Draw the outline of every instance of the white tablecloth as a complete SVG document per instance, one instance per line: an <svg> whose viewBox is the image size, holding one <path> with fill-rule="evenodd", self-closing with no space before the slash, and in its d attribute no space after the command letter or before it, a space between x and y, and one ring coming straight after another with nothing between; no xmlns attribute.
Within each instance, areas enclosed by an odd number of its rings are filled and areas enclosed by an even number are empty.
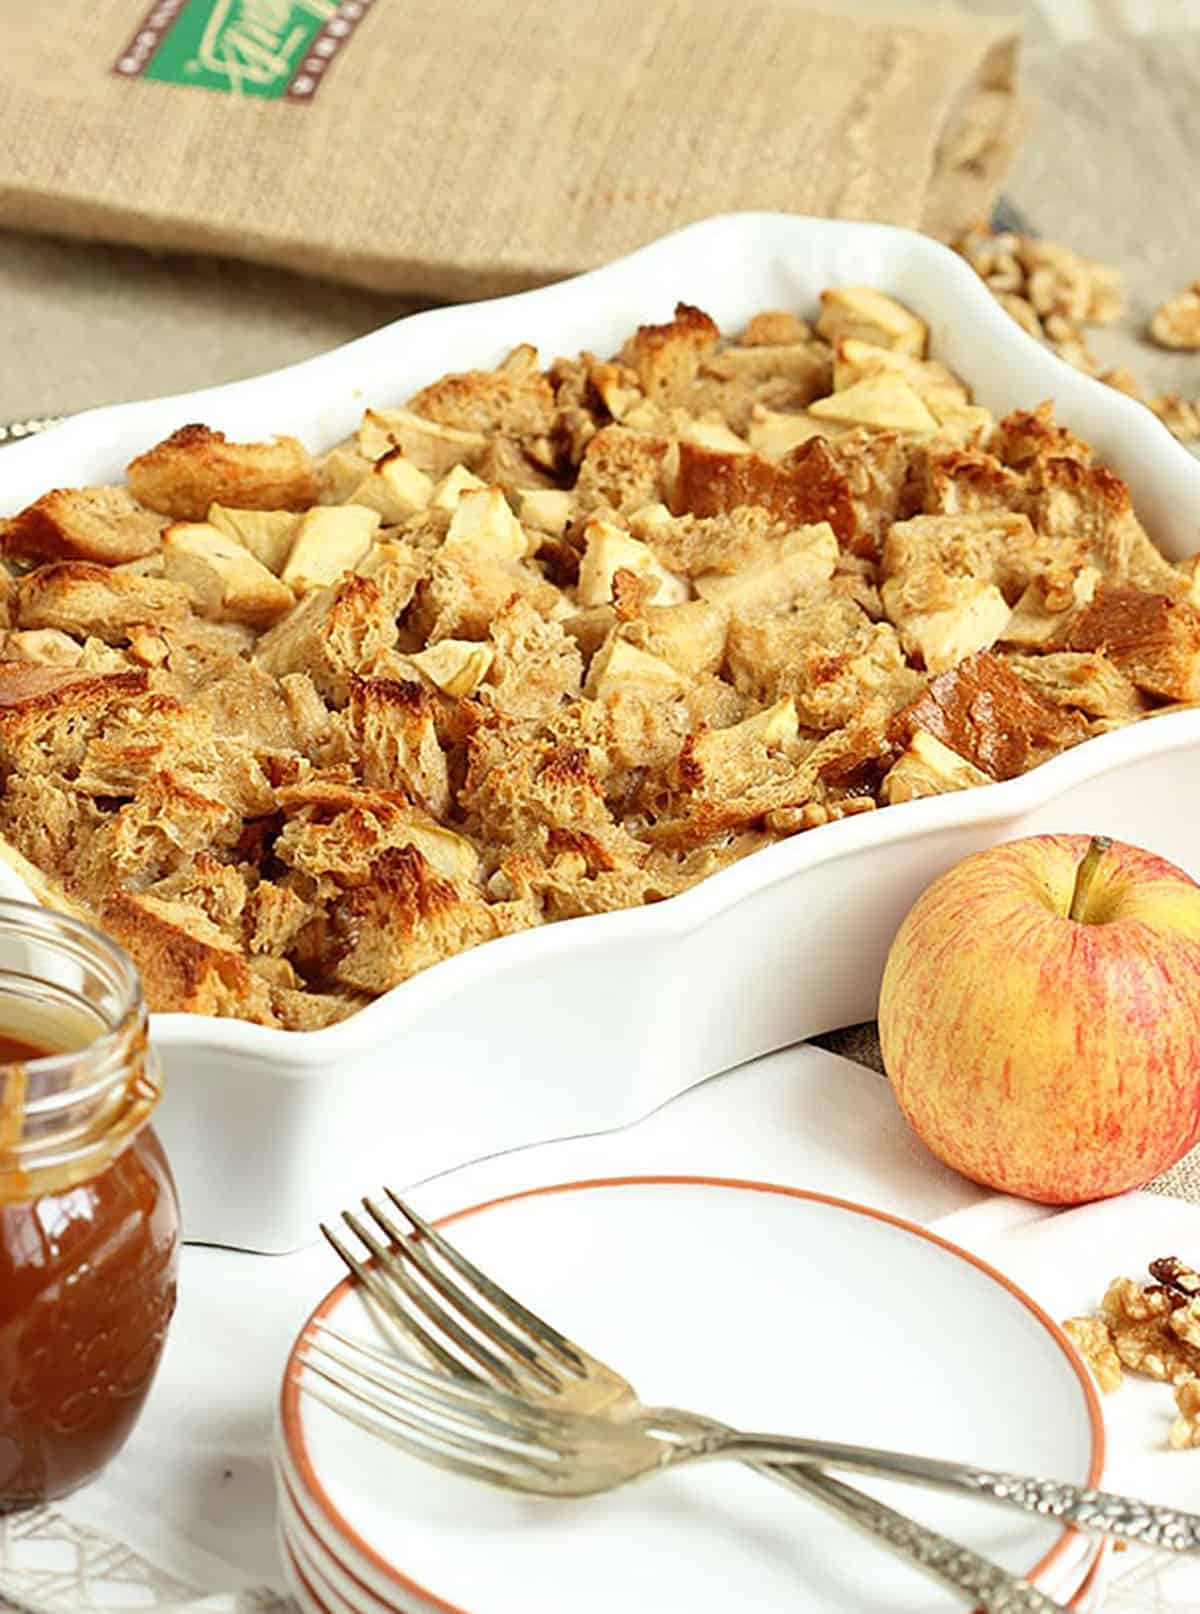
<svg viewBox="0 0 1200 1614"><path fill-rule="evenodd" d="M205 1608L219 1614L286 1607L274 1544L270 1436L281 1369L291 1341L314 1303L342 1274L323 1242L295 1255L268 1258L197 1246L183 1251L179 1307L158 1379L135 1436L99 1482L56 1507L0 1520L0 1599L37 1610ZM879 1206L931 1227L1003 1269L1059 1319L1092 1308L1113 1274L1143 1275L1147 1260L1170 1252L1194 1259L1200 1250L1200 1207L1142 1194L1058 1213L978 1189L934 1162L901 1121L886 1084L876 1074L817 1048L800 1046L717 1077L624 1131L549 1144L476 1163L421 1185L411 1198L429 1216L518 1189L590 1177L657 1172L708 1174L785 1183ZM1110 1448L1107 1485L1200 1511L1200 1452L1171 1452L1165 1445L1174 1402L1166 1386L1131 1382L1105 1402ZM1132 1551L1112 1557L1107 1608L1113 1614L1200 1609L1200 1561L1153 1558Z"/></svg>

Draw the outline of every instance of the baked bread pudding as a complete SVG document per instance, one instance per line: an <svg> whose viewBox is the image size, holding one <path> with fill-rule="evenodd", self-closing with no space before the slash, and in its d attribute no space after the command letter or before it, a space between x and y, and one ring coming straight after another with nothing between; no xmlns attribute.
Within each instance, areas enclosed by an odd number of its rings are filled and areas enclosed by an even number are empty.
<svg viewBox="0 0 1200 1614"><path fill-rule="evenodd" d="M585 353L541 367L534 348L518 346L497 368L444 376L395 409L368 409L355 436L316 458L292 437L241 444L189 424L132 461L124 487L55 488L0 523L4 552L0 677L0 836L45 900L85 912L132 952L154 1009L225 1015L299 1031L328 1025L447 955L526 927L664 899L776 840L897 803L1013 777L1096 733L1200 696L1200 577L1154 549L1120 480L1043 407L995 420L951 371L927 355L928 330L912 312L870 287L828 289L815 322L767 311L727 339L705 313L681 303L671 323L639 327L613 359Z"/></svg>

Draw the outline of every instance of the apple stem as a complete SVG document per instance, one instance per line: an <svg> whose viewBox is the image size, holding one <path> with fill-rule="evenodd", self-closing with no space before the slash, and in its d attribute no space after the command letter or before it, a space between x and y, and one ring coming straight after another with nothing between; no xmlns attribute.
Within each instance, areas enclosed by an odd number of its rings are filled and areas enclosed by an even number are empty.
<svg viewBox="0 0 1200 1614"><path fill-rule="evenodd" d="M1111 837L1101 835L1092 837L1078 868L1068 916L1072 921L1085 922L1089 898L1101 861L1113 844Z"/></svg>

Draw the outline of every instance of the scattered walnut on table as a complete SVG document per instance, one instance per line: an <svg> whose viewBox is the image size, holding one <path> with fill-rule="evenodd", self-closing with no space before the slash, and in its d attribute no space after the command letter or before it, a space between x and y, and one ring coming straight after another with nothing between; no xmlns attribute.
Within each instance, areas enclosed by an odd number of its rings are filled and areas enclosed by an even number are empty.
<svg viewBox="0 0 1200 1614"><path fill-rule="evenodd" d="M1171 349L1200 350L1200 279L1187 289L1160 305L1151 317L1148 330L1152 340L1160 346Z"/></svg>
<svg viewBox="0 0 1200 1614"><path fill-rule="evenodd" d="M1179 1414L1170 1427L1168 1438L1171 1448L1178 1450L1200 1447L1200 1378L1193 1377L1179 1384L1175 1391L1175 1399Z"/></svg>
<svg viewBox="0 0 1200 1614"><path fill-rule="evenodd" d="M1200 438L1200 401L1185 399L1174 393L1163 393L1155 396L1148 401L1151 409L1176 437L1182 441L1192 441Z"/></svg>
<svg viewBox="0 0 1200 1614"><path fill-rule="evenodd" d="M1174 1450L1200 1446L1200 1274L1175 1257L1163 1257L1149 1263L1149 1272L1153 1282L1145 1284L1127 1277L1114 1278L1105 1293L1097 1315L1071 1318L1064 1323L1064 1330L1087 1362L1101 1389L1107 1393L1120 1387L1126 1371L1173 1384L1179 1415L1170 1428L1169 1443Z"/></svg>
<svg viewBox="0 0 1200 1614"><path fill-rule="evenodd" d="M1124 1377L1120 1358L1117 1353L1107 1324L1102 1318L1085 1316L1068 1319L1063 1325L1065 1331L1091 1369L1102 1391L1109 1394L1121 1386Z"/></svg>

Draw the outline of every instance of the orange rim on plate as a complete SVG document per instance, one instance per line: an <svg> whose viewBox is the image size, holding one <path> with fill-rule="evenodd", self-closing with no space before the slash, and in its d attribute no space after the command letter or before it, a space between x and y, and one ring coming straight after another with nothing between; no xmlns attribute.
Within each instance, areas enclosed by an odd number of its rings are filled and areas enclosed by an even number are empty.
<svg viewBox="0 0 1200 1614"><path fill-rule="evenodd" d="M1087 1370L1062 1330L1032 1298L994 1267L950 1241L906 1219L832 1195L753 1180L690 1175L656 1174L578 1180L499 1196L439 1218L435 1225L441 1228L505 1204L538 1197L603 1188L665 1185L713 1187L778 1195L831 1206L891 1225L937 1246L983 1273L1021 1303L1042 1325L1062 1351L1083 1392L1091 1436L1091 1458L1085 1484L1094 1488L1101 1478L1105 1456L1105 1430L1099 1401ZM405 1574L368 1544L344 1517L325 1490L313 1466L303 1434L299 1410L298 1351L312 1324L324 1318L353 1288L355 1280L348 1277L335 1286L311 1313L288 1356L281 1393L281 1424L286 1447L307 1492L334 1533L399 1589L418 1596L444 1614L472 1614L469 1610L449 1602ZM1054 1564L1080 1532L1068 1525L1051 1548L1023 1576L1032 1583Z"/></svg>

